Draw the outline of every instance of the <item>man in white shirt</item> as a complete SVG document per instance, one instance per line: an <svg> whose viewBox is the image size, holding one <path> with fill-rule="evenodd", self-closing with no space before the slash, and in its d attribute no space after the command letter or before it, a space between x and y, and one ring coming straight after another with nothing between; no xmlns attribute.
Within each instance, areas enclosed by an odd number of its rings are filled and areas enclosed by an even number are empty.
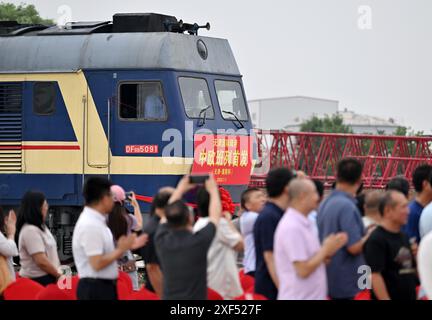
<svg viewBox="0 0 432 320"><path fill-rule="evenodd" d="M241 198L241 207L244 211L240 217L240 229L245 242L244 259L243 258L244 273L251 276L254 276L256 264L255 247L253 231L255 222L258 216L258 214L262 209L266 201L266 197L263 191L258 188L249 188L242 193Z"/></svg>
<svg viewBox="0 0 432 320"><path fill-rule="evenodd" d="M432 231L432 203L430 203L423 209L419 222L419 227L420 237L422 238Z"/></svg>
<svg viewBox="0 0 432 320"><path fill-rule="evenodd" d="M111 184L109 180L99 177L93 177L88 179L84 187L83 194L85 199L86 205L78 220L73 233L73 255L80 280L78 284L77 295L79 300L117 300L116 281L118 277L118 269L117 260L124 255L127 250L134 249L144 246L147 239L147 234L137 238L135 234L127 236L120 237L115 248L112 234L106 223L106 218L111 211L114 204L110 188Z"/></svg>
<svg viewBox="0 0 432 320"><path fill-rule="evenodd" d="M422 238L418 251L418 257L417 255L418 263L418 270L420 278L421 285L427 296L429 300L432 300L432 231Z"/></svg>
<svg viewBox="0 0 432 320"><path fill-rule="evenodd" d="M225 299L232 299L238 296L242 295L243 291L241 287L236 260L236 253L243 250L244 246L243 240L241 235L236 229L231 220L231 214L228 212L223 212L224 217L219 220L216 235L212 242L207 255L207 286L216 291ZM206 227L209 222L209 213L210 195L203 187L197 191L197 205L200 216L201 216L195 224L193 231L196 232Z"/></svg>

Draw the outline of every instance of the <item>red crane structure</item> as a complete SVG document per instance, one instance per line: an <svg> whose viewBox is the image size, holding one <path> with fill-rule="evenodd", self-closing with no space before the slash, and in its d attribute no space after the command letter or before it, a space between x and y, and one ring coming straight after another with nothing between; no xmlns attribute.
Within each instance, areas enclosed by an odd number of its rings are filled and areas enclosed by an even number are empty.
<svg viewBox="0 0 432 320"><path fill-rule="evenodd" d="M424 163L432 164L432 137L418 136L398 136L354 134L313 133L299 132L290 132L279 130L265 130L255 129L256 136L258 159L249 185L263 187L267 171L278 166L303 171L313 179L321 180L327 187L332 185L335 180L335 172L337 163L341 158L350 157L360 160L364 165L363 180L365 188L384 188L390 179L395 176L401 175L411 181L412 173L417 166Z"/></svg>

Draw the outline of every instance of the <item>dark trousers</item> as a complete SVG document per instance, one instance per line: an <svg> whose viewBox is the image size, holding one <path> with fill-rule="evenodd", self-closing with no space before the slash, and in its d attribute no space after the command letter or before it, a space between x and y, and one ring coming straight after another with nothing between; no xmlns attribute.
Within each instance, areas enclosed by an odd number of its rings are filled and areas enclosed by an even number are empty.
<svg viewBox="0 0 432 320"><path fill-rule="evenodd" d="M46 275L44 276L30 279L36 282L37 282L43 286L46 286L50 284L53 284L57 283L57 280L54 276L50 275Z"/></svg>
<svg viewBox="0 0 432 320"><path fill-rule="evenodd" d="M247 273L245 274L252 277L255 277L255 271L251 271Z"/></svg>
<svg viewBox="0 0 432 320"><path fill-rule="evenodd" d="M155 293L155 291L150 281L149 276L147 270L147 268L144 268L144 273L143 271L146 280L145 283L145 288L150 291L154 293Z"/></svg>
<svg viewBox="0 0 432 320"><path fill-rule="evenodd" d="M116 280L93 279L91 278L83 278L79 280L77 291L77 296L78 300L118 300L117 293Z"/></svg>
<svg viewBox="0 0 432 320"><path fill-rule="evenodd" d="M337 298L334 298L330 297L330 300L341 301L345 301L354 300L354 297Z"/></svg>

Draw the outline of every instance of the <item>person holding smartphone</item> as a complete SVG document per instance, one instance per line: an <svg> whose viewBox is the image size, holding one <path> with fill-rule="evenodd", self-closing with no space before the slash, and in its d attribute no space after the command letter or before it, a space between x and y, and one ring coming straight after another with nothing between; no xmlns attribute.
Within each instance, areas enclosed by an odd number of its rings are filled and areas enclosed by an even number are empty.
<svg viewBox="0 0 432 320"><path fill-rule="evenodd" d="M231 208L232 201L228 192L222 188L218 190L222 196L222 211L223 215L218 224L216 235L208 251L207 260L208 265L207 269L208 281L208 287L216 291L225 299L233 299L243 294L239 276L239 271L237 265L237 253L244 251L244 241L240 232L236 229L231 220L234 208ZM200 216L194 226L194 232L197 232L207 226L210 220L209 213L210 196L208 192L205 188L200 188L197 193L197 209Z"/></svg>
<svg viewBox="0 0 432 320"><path fill-rule="evenodd" d="M207 299L207 254L211 244L215 236L218 224L222 213L222 209L218 187L215 180L212 176L205 180L204 185L210 196L209 209L209 221L207 225L197 232L193 233L193 218L191 211L181 199L184 194L196 186L190 180L189 175L185 175L180 181L176 189L171 196L168 204L165 209L165 217L161 219L161 224L156 231L155 240L156 251L159 259L163 276L163 286L162 299L167 300L203 300Z"/></svg>
<svg viewBox="0 0 432 320"><path fill-rule="evenodd" d="M140 232L142 228L142 218L139 205L133 192L126 193L122 187L118 185L113 185L111 188L111 192L113 196L114 206L112 210L109 214L107 223L113 235L115 244L121 236L129 235L134 232ZM137 273L136 261L131 250L129 250L118 260L119 266L119 270L127 273L132 280L133 288L135 291L139 290L138 271ZM134 214L129 213L124 205L127 201L130 202L134 209Z"/></svg>

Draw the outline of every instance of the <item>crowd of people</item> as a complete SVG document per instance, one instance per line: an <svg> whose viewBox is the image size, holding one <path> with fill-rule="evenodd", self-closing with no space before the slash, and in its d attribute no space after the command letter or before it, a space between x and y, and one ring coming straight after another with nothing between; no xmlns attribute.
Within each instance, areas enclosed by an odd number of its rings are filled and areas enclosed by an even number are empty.
<svg viewBox="0 0 432 320"><path fill-rule="evenodd" d="M126 193L123 188L102 177L91 177L86 181L83 191L85 206L75 226L72 244L73 256L79 279L77 293L78 300L118 300L117 281L120 271L128 274L135 290L141 290L134 253L138 251L144 260L146 275L145 288L165 300L204 300L208 298L209 287L227 301L246 294L240 278L241 273L253 279L252 292L270 300L353 300L360 293L369 290L372 299L413 300L426 295L432 298L432 165L420 165L414 170L412 178L415 194L410 195L410 182L402 177L396 177L389 181L386 190L372 191L362 189L362 165L358 160L347 158L338 163L336 181L331 191L325 196L323 183L309 179L303 172L296 172L282 167L268 172L265 189L249 188L241 194L240 210L236 210L228 191L220 187L211 175L201 184L192 183L189 175L184 176L175 188L171 186L161 188L153 198L149 217L144 224L140 208L134 193ZM16 278L13 257L19 256L19 277L28 278L44 286L56 283L61 276L56 242L45 222L49 207L44 193L29 191L24 196L18 212L0 210L0 267L0 294ZM184 201L192 194L196 200L194 206ZM238 261L239 253L243 257L239 267Z"/></svg>

